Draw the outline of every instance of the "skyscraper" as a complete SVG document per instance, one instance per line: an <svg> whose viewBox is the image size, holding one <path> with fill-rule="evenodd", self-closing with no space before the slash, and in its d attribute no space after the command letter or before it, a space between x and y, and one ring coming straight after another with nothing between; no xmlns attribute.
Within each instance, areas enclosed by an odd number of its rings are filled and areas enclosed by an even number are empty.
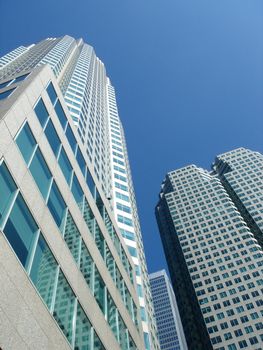
<svg viewBox="0 0 263 350"><path fill-rule="evenodd" d="M118 113L114 91L103 64L96 55L92 47L84 43L82 39L76 40L68 36L60 38L49 38L28 47L20 47L0 59L0 86L1 112L7 126L0 135L3 143L6 135L11 132L12 140L7 136L9 144L21 150L12 159L2 153L3 165L3 178L14 185L3 185L3 192L7 186L16 188L24 199L28 195L31 199L35 188L39 190L50 213L62 234L58 240L64 238L93 295L93 304L97 303L110 327L121 349L143 349L141 340L143 336L146 349L159 349L155 324L152 314L151 295L143 247L124 134ZM53 277L47 277L50 270L46 262L54 260L54 266L60 265L60 254L56 247L53 252L48 248L44 262L39 261L38 274L31 277L32 260L36 259L34 253L30 252L30 265L25 267L54 318L54 298L49 290L45 290L44 280L49 280L50 289L55 283L55 294L61 294L63 300L63 289L56 288L57 283L69 283L73 294L75 290L75 284ZM92 336L90 342L95 342L95 334L99 333L105 348L115 349L117 343L107 343L108 330L106 326L97 331L100 316L91 310L85 315L75 306L77 302L73 297L72 305L69 309L73 316L73 327L70 332L65 324L59 325L73 347L76 343L77 335L81 336L77 316L88 317ZM28 176L30 184L24 193L20 187L20 178L15 177L21 173L14 170L17 162ZM6 211L5 220L13 209L13 201L1 204ZM136 331L122 313L123 307L117 303L123 303L135 326ZM43 247L49 246L49 240L45 232L45 225L49 225L48 216L43 227ZM93 245L89 246L89 242L84 246L84 237L87 229L93 237ZM71 193L80 212L71 207ZM8 239L4 220L1 229ZM22 158L27 165L27 172L20 163ZM65 271L63 276L74 272L70 269ZM114 280L115 286L112 291L109 286ZM33 214L32 220L42 223L41 219L36 219ZM93 254L93 250L100 253L100 257ZM56 311L60 321L63 315ZM27 210L31 211L31 205L26 205ZM13 248L19 257L18 248Z"/></svg>
<svg viewBox="0 0 263 350"><path fill-rule="evenodd" d="M191 165L168 173L162 185L159 202L156 208L156 215L181 318L189 349L226 349L230 350L243 349L261 349L263 341L263 325L262 320L263 312L262 289L263 282L262 275L263 257L262 244L263 192L263 157L260 153L242 148L217 156L211 172Z"/></svg>
<svg viewBox="0 0 263 350"><path fill-rule="evenodd" d="M187 347L183 330L174 293L170 282L165 270L163 270L150 274L150 282L153 300L158 333L159 337L160 346L161 350L187 350Z"/></svg>

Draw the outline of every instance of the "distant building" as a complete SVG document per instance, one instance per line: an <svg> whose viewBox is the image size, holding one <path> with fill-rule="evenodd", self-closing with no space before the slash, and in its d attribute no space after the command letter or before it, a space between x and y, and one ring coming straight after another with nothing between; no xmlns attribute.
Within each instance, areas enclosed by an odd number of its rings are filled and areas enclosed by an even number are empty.
<svg viewBox="0 0 263 350"><path fill-rule="evenodd" d="M164 269L163 270L150 274L150 282L155 314L159 339L161 350L187 350L187 347L183 330L174 293L168 277Z"/></svg>
<svg viewBox="0 0 263 350"><path fill-rule="evenodd" d="M0 330L0 346L14 350L28 347L31 341L36 349L86 349L159 350L148 276L124 133L118 113L114 89L107 75L104 65L96 55L93 48L81 40L65 36L58 38L48 38L28 47L20 46L0 59L0 227L1 233L0 276L10 276L10 285L7 277L2 277L1 284L6 286L6 293L1 297L0 308L4 308L5 319L11 318L13 308L18 312L5 331ZM17 297L12 298L17 293L32 297L23 302ZM20 281L19 286L14 286L14 293L7 293L13 283ZM19 320L20 310L22 323L27 325L23 330ZM12 332L12 344L8 338ZM46 305L42 304L39 294Z"/></svg>
<svg viewBox="0 0 263 350"><path fill-rule="evenodd" d="M262 276L263 256L262 245L263 229L263 154L242 148L217 156L210 172L192 165L168 173L162 185L159 202L156 208L156 215L181 319L189 349L212 349L223 350L252 349L257 350L262 349L263 339L263 307L262 292L263 280Z"/></svg>

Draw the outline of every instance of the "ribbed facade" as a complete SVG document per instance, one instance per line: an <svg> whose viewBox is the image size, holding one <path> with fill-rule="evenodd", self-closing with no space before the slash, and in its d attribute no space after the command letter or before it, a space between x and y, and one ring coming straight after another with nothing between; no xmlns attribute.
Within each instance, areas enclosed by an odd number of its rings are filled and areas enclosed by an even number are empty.
<svg viewBox="0 0 263 350"><path fill-rule="evenodd" d="M213 165L213 171L210 172L192 165L168 173L163 183L159 202L156 208L156 214L162 240L187 342L189 349L226 349L230 350L241 349L261 349L263 340L262 265L263 267L262 237L263 171L263 158L261 154L241 148L218 156Z"/></svg>
<svg viewBox="0 0 263 350"><path fill-rule="evenodd" d="M117 349L117 345L122 349L159 349L151 300L151 296L136 205L123 130L118 116L114 90L106 74L105 67L95 54L93 48L80 40L67 36L60 38L49 38L29 47L21 47L4 56L0 61L0 99L2 114L8 113L8 120L12 120L12 113L19 114L16 108L20 100L25 102L30 99L26 114L19 116L19 125L10 125L10 131L16 148L19 132L21 132L21 148L28 147L22 142L35 143L32 153L28 159L20 148L27 167L27 172L33 176L32 188L38 187L47 206L54 198L55 204L49 204L51 213L57 224L62 236L66 242L79 269L83 269L84 278L90 278L91 293L103 316L109 325L116 343L104 341L110 330L97 330L98 326L92 322L98 311L85 313L91 328L90 349L101 349L95 346L94 334L102 334L101 341L106 349ZM87 264L92 264L91 273L89 266L83 262L83 233L78 225L82 226L90 232L100 256L100 263L91 255L93 251L88 244L85 245L93 259L84 258ZM70 337L67 332L66 337L72 346L76 348L78 297L75 295L73 311L73 326ZM72 193L81 215L73 216L69 205L63 194L68 192ZM56 180L53 171L62 171L64 180ZM58 213L54 209L58 197L63 204ZM115 287L111 291L107 280L114 281ZM49 311L54 317L54 305L48 305ZM19 191L20 183L11 175ZM48 241L43 228L43 238L48 247ZM56 285L63 282L57 274ZM123 307L128 316L123 316L120 311ZM14 175L10 166L6 164L8 171ZM60 221L56 217L66 212ZM49 164L50 157L57 166ZM41 271L49 270L43 264ZM67 280L68 284L74 289L74 284ZM123 165L116 163L115 159L122 161ZM99 269L100 264L105 265L104 270ZM55 287L55 295L59 294L59 289ZM115 296L119 301L123 306L118 306ZM130 321L125 322L125 317L131 317ZM8 162L2 154L2 162ZM1 228L5 237L5 225ZM123 273L128 275L128 281L124 278ZM32 251L31 261L36 256ZM65 189L59 189L62 182ZM131 225L125 225L126 218ZM31 270L26 267L29 277ZM97 209L89 210L92 205ZM41 142L47 146L40 147ZM55 249L53 256L58 255ZM47 189L41 189L45 184ZM110 237L110 242L104 237ZM47 179L41 172L46 173ZM85 191L90 193L88 198ZM61 262L57 259L58 267ZM59 327L64 331L65 326ZM30 170L34 168L35 174ZM129 230L131 236L127 237ZM53 153L49 151L51 146Z"/></svg>

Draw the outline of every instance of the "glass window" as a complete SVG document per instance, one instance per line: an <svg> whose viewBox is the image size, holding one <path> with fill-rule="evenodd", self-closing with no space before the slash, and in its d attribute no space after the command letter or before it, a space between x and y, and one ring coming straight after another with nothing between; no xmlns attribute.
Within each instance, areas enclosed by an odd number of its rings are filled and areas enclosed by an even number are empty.
<svg viewBox="0 0 263 350"><path fill-rule="evenodd" d="M116 339L118 340L118 333L117 316L117 309L115 304L111 296L107 290L107 320L113 333L114 334Z"/></svg>
<svg viewBox="0 0 263 350"><path fill-rule="evenodd" d="M70 343L72 343L73 323L74 306L76 298L66 279L61 271L59 273L58 283L56 293L55 303L53 315L61 329L67 338Z"/></svg>
<svg viewBox="0 0 263 350"><path fill-rule="evenodd" d="M62 146L61 151L59 157L58 164L59 162L60 167L65 178L68 184L70 184L73 171L72 167L69 160L63 147Z"/></svg>
<svg viewBox="0 0 263 350"><path fill-rule="evenodd" d="M68 247L76 262L78 264L80 252L80 247L81 239L79 231L69 211L68 210L67 217L65 227L64 237L66 244L67 242Z"/></svg>
<svg viewBox="0 0 263 350"><path fill-rule="evenodd" d="M0 100L2 100L8 97L15 89L15 88L11 89L10 89L1 93L0 94Z"/></svg>
<svg viewBox="0 0 263 350"><path fill-rule="evenodd" d="M29 123L26 123L16 138L16 142L21 152L26 163L28 164L31 157L33 153L36 146L36 141L32 133L28 124Z"/></svg>
<svg viewBox="0 0 263 350"><path fill-rule="evenodd" d="M92 349L91 342L91 325L87 317L79 303L78 302L77 307L76 323L75 340L75 344L74 348L75 350L88 349Z"/></svg>
<svg viewBox="0 0 263 350"><path fill-rule="evenodd" d="M0 167L0 225L1 225L6 216L16 192L17 188L5 164L3 162Z"/></svg>
<svg viewBox="0 0 263 350"><path fill-rule="evenodd" d="M63 231L63 227L66 211L66 205L58 188L54 181L53 181L47 205L55 221L61 232Z"/></svg>
<svg viewBox="0 0 263 350"><path fill-rule="evenodd" d="M91 256L90 255L88 250L85 245L83 241L82 240L81 249L80 266L80 270L84 277L90 289L92 290L93 282L93 272L94 264Z"/></svg>
<svg viewBox="0 0 263 350"><path fill-rule="evenodd" d="M73 152L75 154L77 143L77 142L70 126L68 124L66 131L66 136Z"/></svg>
<svg viewBox="0 0 263 350"><path fill-rule="evenodd" d="M56 93L53 85L52 82L50 82L46 90L53 105L54 105L57 98L57 94Z"/></svg>
<svg viewBox="0 0 263 350"><path fill-rule="evenodd" d="M82 211L83 203L83 198L84 194L77 178L75 174L74 174L71 188L73 195L77 204L81 211Z"/></svg>
<svg viewBox="0 0 263 350"><path fill-rule="evenodd" d="M0 89L1 89L7 86L12 80L13 79L9 80L5 82L0 84Z"/></svg>
<svg viewBox="0 0 263 350"><path fill-rule="evenodd" d="M86 167L86 163L84 158L79 148L79 146L77 150L77 154L76 158L80 168L82 172L84 177L85 177Z"/></svg>
<svg viewBox="0 0 263 350"><path fill-rule="evenodd" d="M46 199L51 181L52 177L52 175L50 171L39 148L38 148L35 153L29 168L40 191L44 198L45 199Z"/></svg>
<svg viewBox="0 0 263 350"><path fill-rule="evenodd" d="M84 200L84 208L83 217L88 227L91 234L94 235L94 224L95 222L94 215L89 205L89 204L85 198Z"/></svg>
<svg viewBox="0 0 263 350"><path fill-rule="evenodd" d="M96 245L99 250L102 257L104 258L105 253L104 250L104 245L105 241L100 229L97 222L95 220L95 241Z"/></svg>
<svg viewBox="0 0 263 350"><path fill-rule="evenodd" d="M39 121L42 127L44 127L49 116L48 112L42 99L41 97L40 99L36 105L34 109L34 110Z"/></svg>
<svg viewBox="0 0 263 350"><path fill-rule="evenodd" d="M86 182L93 197L95 196L95 184L93 179L88 169L87 168Z"/></svg>
<svg viewBox="0 0 263 350"><path fill-rule="evenodd" d="M36 225L35 221L30 213L26 204L21 195L22 194L18 194L15 202L11 212L5 226L3 230L5 235L16 254L23 265L26 269L30 259L30 255L36 238L36 234L38 230L38 226Z"/></svg>
<svg viewBox="0 0 263 350"><path fill-rule="evenodd" d="M60 147L61 143L58 135L54 127L53 123L50 118L45 129L45 134L52 150L55 156L56 157L57 157Z"/></svg>
<svg viewBox="0 0 263 350"><path fill-rule="evenodd" d="M127 338L126 331L126 327L124 322L119 313L118 312L119 324L119 341L121 349L126 350L128 350Z"/></svg>
<svg viewBox="0 0 263 350"><path fill-rule="evenodd" d="M18 77L17 77L13 83L17 83L24 80L29 74L30 73L22 75Z"/></svg>
<svg viewBox="0 0 263 350"><path fill-rule="evenodd" d="M136 248L132 247L127 245L127 247L131 255L131 256L136 257L137 257L137 252Z"/></svg>
<svg viewBox="0 0 263 350"><path fill-rule="evenodd" d="M67 123L67 118L63 109L59 100L58 99L55 106L55 110L61 125L63 129L64 130Z"/></svg>
<svg viewBox="0 0 263 350"><path fill-rule="evenodd" d="M97 302L99 306L103 313L104 315L105 313L105 285L102 278L97 269L95 265L94 281L94 295Z"/></svg>
<svg viewBox="0 0 263 350"><path fill-rule="evenodd" d="M40 235L37 245L31 269L30 274L31 279L48 308L50 309L53 295L54 291L55 282L57 274L58 265L52 253L46 243L42 235Z"/></svg>
<svg viewBox="0 0 263 350"><path fill-rule="evenodd" d="M94 332L94 343L93 350L105 350L105 348L102 344L102 343L95 331Z"/></svg>

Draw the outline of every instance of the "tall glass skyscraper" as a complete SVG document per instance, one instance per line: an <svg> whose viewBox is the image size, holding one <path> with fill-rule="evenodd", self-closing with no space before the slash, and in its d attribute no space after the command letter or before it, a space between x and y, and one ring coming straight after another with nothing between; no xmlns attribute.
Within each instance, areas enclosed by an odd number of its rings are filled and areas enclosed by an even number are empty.
<svg viewBox="0 0 263 350"><path fill-rule="evenodd" d="M117 108L114 89L106 73L104 65L95 54L93 48L81 40L65 36L61 38L49 38L28 47L21 46L0 59L0 103L1 115L0 146L1 168L0 201L2 238L11 246L53 317L73 348L82 350L87 343L87 349L159 349L146 264L124 134ZM11 266L6 266L6 273L11 273ZM62 260L67 259L67 264L63 268ZM14 218L22 211L19 220ZM54 344L48 348L56 348ZM16 229L16 235L11 234Z"/></svg>
<svg viewBox="0 0 263 350"><path fill-rule="evenodd" d="M162 270L157 272L150 274L150 282L152 294L155 313L160 345L161 350L187 350L186 342L177 305L174 293L170 282L165 270Z"/></svg>
<svg viewBox="0 0 263 350"><path fill-rule="evenodd" d="M262 272L263 260L262 242L263 196L263 157L260 153L242 148L217 156L210 172L192 165L168 173L162 185L159 202L156 208L156 215L181 318L189 349L216 349L220 350L253 349L261 350L263 341L263 302L262 298L263 284Z"/></svg>

